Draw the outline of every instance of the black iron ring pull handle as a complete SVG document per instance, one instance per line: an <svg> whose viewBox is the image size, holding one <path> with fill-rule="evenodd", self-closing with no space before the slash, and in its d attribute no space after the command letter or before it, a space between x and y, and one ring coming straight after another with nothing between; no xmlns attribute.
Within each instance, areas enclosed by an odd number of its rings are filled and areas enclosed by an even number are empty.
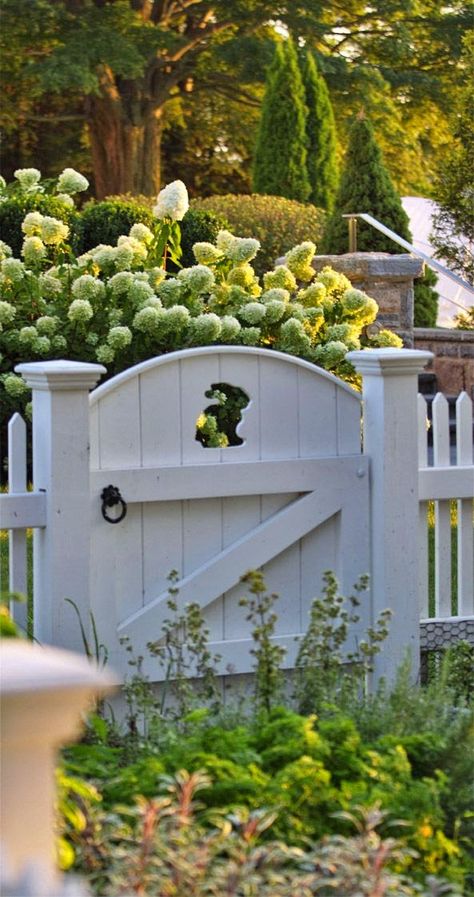
<svg viewBox="0 0 474 897"><path fill-rule="evenodd" d="M102 504L101 509L103 518L108 522L112 524L116 524L120 522L125 518L127 511L127 505L121 495L119 488L112 485L109 485L103 489L101 494ZM108 516L107 509L117 505L121 506L120 512L118 516L112 517Z"/></svg>

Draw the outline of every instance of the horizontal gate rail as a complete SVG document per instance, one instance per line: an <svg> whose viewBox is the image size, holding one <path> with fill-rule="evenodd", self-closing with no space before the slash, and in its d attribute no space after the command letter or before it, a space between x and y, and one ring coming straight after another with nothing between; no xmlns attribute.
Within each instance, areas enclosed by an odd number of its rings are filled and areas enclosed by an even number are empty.
<svg viewBox="0 0 474 897"><path fill-rule="evenodd" d="M343 476L364 477L368 470L368 459L360 455L329 458L264 461L194 465L170 467L131 468L91 472L92 493L99 492L111 482L118 487L126 504L160 501L238 496L250 494L257 491L262 494L293 492L308 492L316 489L329 478Z"/></svg>

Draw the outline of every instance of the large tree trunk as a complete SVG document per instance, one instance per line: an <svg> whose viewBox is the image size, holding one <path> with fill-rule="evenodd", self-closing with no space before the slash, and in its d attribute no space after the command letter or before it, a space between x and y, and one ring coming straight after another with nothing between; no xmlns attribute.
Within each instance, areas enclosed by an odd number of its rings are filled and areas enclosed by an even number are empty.
<svg viewBox="0 0 474 897"><path fill-rule="evenodd" d="M160 160L163 123L163 104L159 105L144 97L144 91L139 81L118 84L109 70L104 70L101 80L101 94L87 98L86 109L91 145L96 197L101 199L110 194L129 193L155 196L160 188Z"/></svg>

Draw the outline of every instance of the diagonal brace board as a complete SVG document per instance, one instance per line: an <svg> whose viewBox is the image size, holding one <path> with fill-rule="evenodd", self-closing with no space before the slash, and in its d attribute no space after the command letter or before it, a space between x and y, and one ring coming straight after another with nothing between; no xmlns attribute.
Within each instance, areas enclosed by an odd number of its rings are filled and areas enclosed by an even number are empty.
<svg viewBox="0 0 474 897"><path fill-rule="evenodd" d="M176 584L179 591L176 601L180 611L188 602L196 602L203 608L237 584L245 570L259 568L341 510L352 490L367 477L368 463L367 458L359 457L357 466L346 467L337 481L323 480L316 490L298 499L262 523ZM117 629L120 635L127 635L136 644L148 642L150 631L159 632L168 612L166 604L168 597L167 590L120 623Z"/></svg>

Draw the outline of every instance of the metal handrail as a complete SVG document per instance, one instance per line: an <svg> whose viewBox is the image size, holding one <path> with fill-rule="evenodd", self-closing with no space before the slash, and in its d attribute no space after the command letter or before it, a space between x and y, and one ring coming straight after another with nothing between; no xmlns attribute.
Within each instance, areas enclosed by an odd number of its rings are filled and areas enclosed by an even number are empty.
<svg viewBox="0 0 474 897"><path fill-rule="evenodd" d="M415 247L410 243L380 222L371 215L367 213L351 213L341 216L348 219L349 231L349 252L357 252L357 219L359 218L372 226L407 250L413 255L420 258L437 271L446 276L463 288L474 294L474 287L458 275L454 273L445 266ZM464 310L466 307L452 299L447 300Z"/></svg>

